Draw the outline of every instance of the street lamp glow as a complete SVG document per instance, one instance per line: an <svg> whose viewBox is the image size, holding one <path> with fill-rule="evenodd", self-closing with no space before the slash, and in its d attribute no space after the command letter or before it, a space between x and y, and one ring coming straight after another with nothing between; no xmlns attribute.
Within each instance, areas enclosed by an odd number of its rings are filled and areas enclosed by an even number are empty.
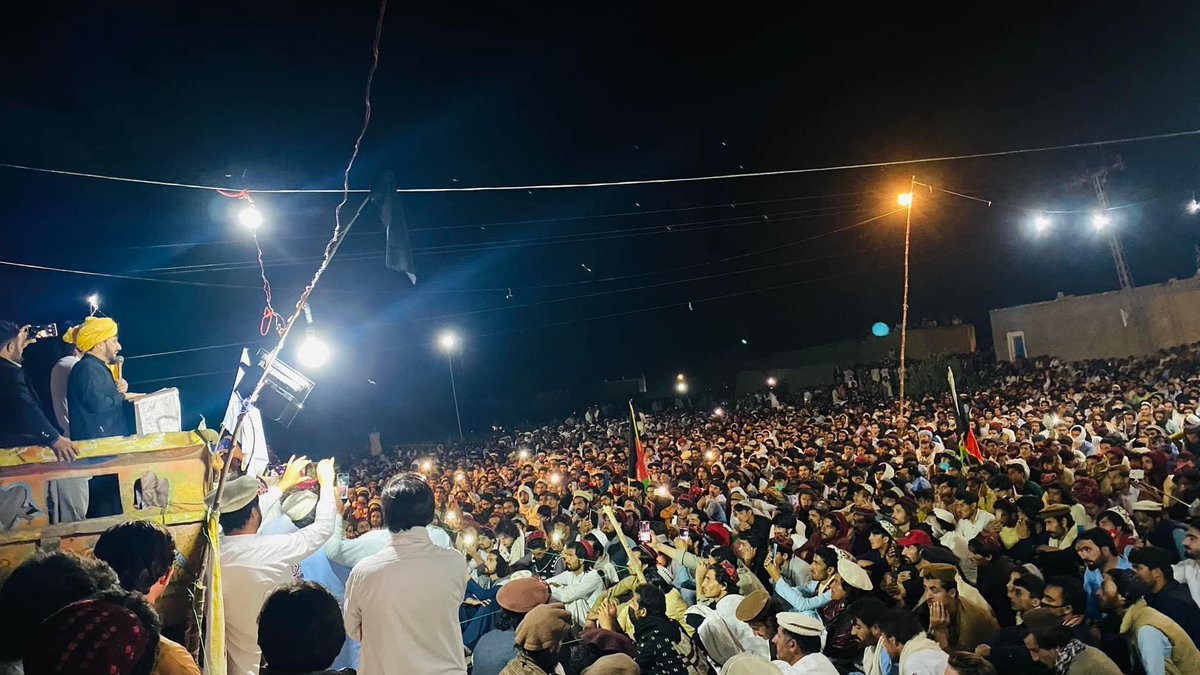
<svg viewBox="0 0 1200 675"><path fill-rule="evenodd" d="M682 394L686 394L688 391L688 386L686 382L676 382L675 389L677 393Z"/></svg>
<svg viewBox="0 0 1200 675"><path fill-rule="evenodd" d="M297 350L297 357L304 366L312 368L316 368L322 366L328 359L330 355L330 350L326 343L315 335L310 333Z"/></svg>
<svg viewBox="0 0 1200 675"><path fill-rule="evenodd" d="M913 200L913 194L909 192L899 194L897 200L899 204L903 207L911 207Z"/></svg>
<svg viewBox="0 0 1200 675"><path fill-rule="evenodd" d="M683 373L679 373L676 377L677 381L681 382L685 380L685 376Z"/></svg>
<svg viewBox="0 0 1200 675"><path fill-rule="evenodd" d="M87 296L86 301L90 309L93 313L99 309L100 303L100 295L94 293Z"/></svg>
<svg viewBox="0 0 1200 675"><path fill-rule="evenodd" d="M1034 218L1034 228L1039 234L1044 232L1051 226L1051 221L1049 217L1044 215L1039 215Z"/></svg>
<svg viewBox="0 0 1200 675"><path fill-rule="evenodd" d="M1200 202L1193 198L1187 205L1187 209L1189 213L1194 215L1200 212Z"/></svg>
<svg viewBox="0 0 1200 675"><path fill-rule="evenodd" d="M777 384L777 379L772 376L767 378L766 383L769 388L774 388Z"/></svg>
<svg viewBox="0 0 1200 675"><path fill-rule="evenodd" d="M459 338L457 334L451 331L447 331L440 334L438 338L438 343L441 349L448 351L452 351L457 348L459 342Z"/></svg>
<svg viewBox="0 0 1200 675"><path fill-rule="evenodd" d="M1095 229L1102 230L1111 222L1109 218L1105 213L1098 212L1093 215L1092 219L1092 223Z"/></svg>
<svg viewBox="0 0 1200 675"><path fill-rule="evenodd" d="M253 205L248 205L241 210L238 214L238 219L240 224L250 230L254 230L263 223L263 217L260 211Z"/></svg>

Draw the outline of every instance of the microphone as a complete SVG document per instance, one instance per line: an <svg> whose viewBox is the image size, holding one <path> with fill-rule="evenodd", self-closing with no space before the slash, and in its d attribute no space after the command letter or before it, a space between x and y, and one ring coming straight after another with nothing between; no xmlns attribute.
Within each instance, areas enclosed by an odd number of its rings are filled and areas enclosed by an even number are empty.
<svg viewBox="0 0 1200 675"><path fill-rule="evenodd" d="M123 367L124 357L120 355L116 356L113 371L115 379L119 381L123 376Z"/></svg>

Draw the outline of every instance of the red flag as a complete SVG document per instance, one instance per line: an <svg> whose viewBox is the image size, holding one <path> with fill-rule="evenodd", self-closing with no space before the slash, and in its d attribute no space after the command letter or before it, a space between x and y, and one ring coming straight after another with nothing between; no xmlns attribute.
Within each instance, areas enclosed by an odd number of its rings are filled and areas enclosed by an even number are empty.
<svg viewBox="0 0 1200 675"><path fill-rule="evenodd" d="M963 445L965 452L982 464L984 461L981 451L974 433L968 422L966 436Z"/></svg>
<svg viewBox="0 0 1200 675"><path fill-rule="evenodd" d="M628 472L627 476L630 483L640 483L644 490L649 486L649 474L643 445L638 432L637 416L631 400L629 404L631 417Z"/></svg>

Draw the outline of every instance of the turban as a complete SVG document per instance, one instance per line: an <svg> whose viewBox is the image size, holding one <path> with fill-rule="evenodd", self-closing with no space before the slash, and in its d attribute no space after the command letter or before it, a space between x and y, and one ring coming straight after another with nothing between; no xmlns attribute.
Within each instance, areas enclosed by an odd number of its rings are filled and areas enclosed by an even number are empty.
<svg viewBox="0 0 1200 675"><path fill-rule="evenodd" d="M75 333L75 344L82 352L88 352L101 343L118 335L118 327L115 321L106 317L89 317L83 324L78 327Z"/></svg>
<svg viewBox="0 0 1200 675"><path fill-rule="evenodd" d="M82 325L72 326L62 335L62 341L68 344L75 345L77 334Z"/></svg>

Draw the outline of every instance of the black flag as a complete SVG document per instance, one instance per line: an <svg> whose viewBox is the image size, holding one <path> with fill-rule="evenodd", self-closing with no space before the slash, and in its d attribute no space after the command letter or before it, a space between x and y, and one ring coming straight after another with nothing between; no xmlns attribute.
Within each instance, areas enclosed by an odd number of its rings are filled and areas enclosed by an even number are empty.
<svg viewBox="0 0 1200 675"><path fill-rule="evenodd" d="M396 182L393 174L389 172L382 177L379 185L372 191L371 198L378 208L381 221L386 230L385 262L389 269L405 273L415 286L416 280L413 253L404 212L396 193Z"/></svg>

